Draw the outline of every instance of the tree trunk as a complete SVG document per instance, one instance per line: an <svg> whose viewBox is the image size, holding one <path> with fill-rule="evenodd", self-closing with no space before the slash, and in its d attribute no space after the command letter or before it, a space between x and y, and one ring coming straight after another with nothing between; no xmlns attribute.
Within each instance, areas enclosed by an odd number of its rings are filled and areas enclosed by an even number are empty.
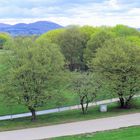
<svg viewBox="0 0 140 140"><path fill-rule="evenodd" d="M36 112L34 108L29 107L29 109L32 115L31 117L31 121L35 121L36 119Z"/></svg>
<svg viewBox="0 0 140 140"><path fill-rule="evenodd" d="M86 110L85 108L86 113L87 113L89 101L87 95L86 98Z"/></svg>
<svg viewBox="0 0 140 140"><path fill-rule="evenodd" d="M80 100L80 101L82 112L84 115L85 113L84 100L85 96L83 96Z"/></svg>
<svg viewBox="0 0 140 140"><path fill-rule="evenodd" d="M125 104L125 101L123 97L119 97L120 101L120 107L123 108L124 108Z"/></svg>
<svg viewBox="0 0 140 140"><path fill-rule="evenodd" d="M82 113L85 114L84 104L82 100L80 104L81 104Z"/></svg>
<svg viewBox="0 0 140 140"><path fill-rule="evenodd" d="M87 114L88 106L88 102L86 102L86 107L85 111Z"/></svg>
<svg viewBox="0 0 140 140"><path fill-rule="evenodd" d="M74 71L74 64L71 63L69 66L70 71Z"/></svg>
<svg viewBox="0 0 140 140"><path fill-rule="evenodd" d="M84 104L81 104L82 108L83 115L84 113L85 115L85 111Z"/></svg>
<svg viewBox="0 0 140 140"><path fill-rule="evenodd" d="M126 100L125 104L125 108L129 108L130 106L129 107L129 102L130 102L133 96L134 95L130 95L128 99Z"/></svg>

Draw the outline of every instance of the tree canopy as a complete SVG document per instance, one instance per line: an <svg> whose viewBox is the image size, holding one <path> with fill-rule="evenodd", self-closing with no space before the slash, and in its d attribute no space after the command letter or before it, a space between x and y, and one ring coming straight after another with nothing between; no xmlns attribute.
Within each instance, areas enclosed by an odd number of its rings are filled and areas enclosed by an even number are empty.
<svg viewBox="0 0 140 140"><path fill-rule="evenodd" d="M5 33L0 33L0 49L1 49L5 46L6 42L8 42L10 39L11 38L10 35L9 35Z"/></svg>
<svg viewBox="0 0 140 140"><path fill-rule="evenodd" d="M132 98L140 89L140 47L138 46L133 45L133 43L129 42L124 39L120 38L116 38L105 42L105 43L103 48L99 48L97 51L96 56L93 60L92 58L92 69L98 73L98 74L103 76L103 79L101 79L106 81L106 82L115 94L117 94L120 100L121 106L122 107L127 107L129 102Z"/></svg>
<svg viewBox="0 0 140 140"><path fill-rule="evenodd" d="M32 39L26 38L24 39L17 39L14 43L12 47L10 49L11 53L9 53L9 57L7 58L9 63L9 69L8 82L10 85L10 90L8 89L8 85L5 90L6 92L7 90L7 95L8 97L11 93L14 99L15 96L15 102L20 102L18 103L23 104L31 111L32 115L32 120L35 120L35 114L36 108L42 105L53 96L47 92L48 83L51 81L52 77L56 74L63 68L64 62L63 56L57 46L52 44L47 44L43 42L39 44L35 44Z"/></svg>

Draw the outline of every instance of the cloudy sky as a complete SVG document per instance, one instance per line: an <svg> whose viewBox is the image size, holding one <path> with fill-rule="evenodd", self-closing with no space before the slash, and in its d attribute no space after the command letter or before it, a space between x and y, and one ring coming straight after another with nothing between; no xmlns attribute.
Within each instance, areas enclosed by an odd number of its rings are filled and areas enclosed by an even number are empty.
<svg viewBox="0 0 140 140"><path fill-rule="evenodd" d="M98 26L99 25L110 25L123 24L134 27L140 27L140 0L0 0L0 22L13 24L21 22L23 22L27 23L42 20L52 21L60 24L66 26L64 25L74 24L85 25L85 24Z"/></svg>

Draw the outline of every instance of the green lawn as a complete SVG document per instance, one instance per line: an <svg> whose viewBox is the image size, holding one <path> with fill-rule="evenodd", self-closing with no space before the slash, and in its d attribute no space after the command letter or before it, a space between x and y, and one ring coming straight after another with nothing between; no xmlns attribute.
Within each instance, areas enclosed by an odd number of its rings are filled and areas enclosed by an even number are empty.
<svg viewBox="0 0 140 140"><path fill-rule="evenodd" d="M48 101L43 107L39 107L37 110L53 109L54 108L63 107L68 106L75 105L79 104L79 98L74 94L68 91L63 93L63 95L69 100L63 101L63 102L61 106L57 104L53 101ZM10 106L6 103L6 101L3 96L2 94L0 97L0 116L11 114L15 114L29 112L29 111L25 106L18 104L17 106L17 104ZM108 98L104 98L100 96L98 96L98 99L97 97L96 101L100 100L109 99L109 95Z"/></svg>
<svg viewBox="0 0 140 140"><path fill-rule="evenodd" d="M49 115L38 116L36 121L35 122L31 122L30 119L30 117L26 118L17 119L6 121L1 121L0 124L0 131L16 129L26 128L42 126L57 124L65 123L69 122L73 122L87 120L100 118L114 116L120 115L133 113L140 112L140 108L136 106L132 109L122 109L118 108L118 104L116 103L108 105L108 112L104 113L99 112L99 108L98 106L89 108L88 114L84 115L81 113L81 110L76 110L66 111L58 113L48 114ZM140 101L139 104L137 105L140 105Z"/></svg>
<svg viewBox="0 0 140 140"><path fill-rule="evenodd" d="M50 140L140 140L140 126L134 126L136 127L131 127L118 129L116 130L106 131L94 133L85 134L81 135L70 136L64 137L53 138Z"/></svg>
<svg viewBox="0 0 140 140"><path fill-rule="evenodd" d="M29 111L25 106L18 104L19 105L14 104L16 105L13 104L12 106L8 106L5 100L1 94L0 99L0 116L11 114L15 114L29 112ZM60 107L72 105L78 104L78 100L77 100L75 95L70 93L70 94L64 92L63 95L64 93L66 97L67 96L68 99L69 97L69 102L65 101L63 103L61 106L57 105L54 101L49 101L42 107L40 107L36 110L42 110L55 108Z"/></svg>

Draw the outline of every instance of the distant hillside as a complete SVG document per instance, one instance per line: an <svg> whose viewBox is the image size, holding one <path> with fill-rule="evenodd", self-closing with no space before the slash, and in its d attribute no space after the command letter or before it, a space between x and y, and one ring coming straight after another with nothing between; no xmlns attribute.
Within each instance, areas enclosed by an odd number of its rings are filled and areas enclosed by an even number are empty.
<svg viewBox="0 0 140 140"><path fill-rule="evenodd" d="M0 28L10 27L12 25L1 23L0 24Z"/></svg>
<svg viewBox="0 0 140 140"><path fill-rule="evenodd" d="M23 36L26 35L39 35L44 33L50 30L61 28L64 27L60 25L52 22L46 21L38 21L38 22L27 24L23 23L19 23L14 25L11 25L0 23L0 32L6 32L14 36L23 35Z"/></svg>

